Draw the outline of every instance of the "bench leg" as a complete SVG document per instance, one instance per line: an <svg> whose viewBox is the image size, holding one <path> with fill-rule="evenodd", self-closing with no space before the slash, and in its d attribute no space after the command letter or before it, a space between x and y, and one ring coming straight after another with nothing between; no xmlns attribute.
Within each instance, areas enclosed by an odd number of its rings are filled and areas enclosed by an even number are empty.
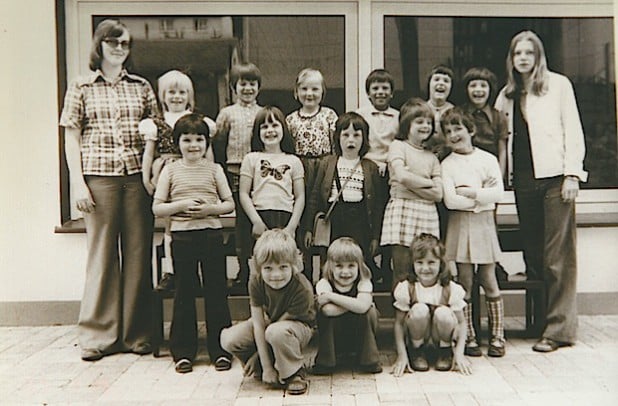
<svg viewBox="0 0 618 406"><path fill-rule="evenodd" d="M152 310L152 321L153 325L152 336L152 348L154 357L160 357L160 346L163 340L164 331L163 330L163 300L161 296L157 293L153 291Z"/></svg>

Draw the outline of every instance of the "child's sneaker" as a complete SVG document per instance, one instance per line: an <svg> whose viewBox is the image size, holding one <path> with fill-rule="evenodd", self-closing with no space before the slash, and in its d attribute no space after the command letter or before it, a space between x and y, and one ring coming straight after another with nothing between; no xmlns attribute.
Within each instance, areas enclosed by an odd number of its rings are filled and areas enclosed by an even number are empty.
<svg viewBox="0 0 618 406"><path fill-rule="evenodd" d="M482 356L481 348L475 338L472 338L467 341L465 347L464 352L465 356L478 357Z"/></svg>
<svg viewBox="0 0 618 406"><path fill-rule="evenodd" d="M488 356L495 357L503 357L505 354L505 344L504 339L497 337L492 337L492 338L489 345L488 352Z"/></svg>
<svg viewBox="0 0 618 406"><path fill-rule="evenodd" d="M423 345L418 348L413 348L410 355L411 361L411 366L413 370L418 371L424 372L429 370L429 365L426 357L425 350L425 346Z"/></svg>
<svg viewBox="0 0 618 406"><path fill-rule="evenodd" d="M453 359L453 354L452 349L449 345L449 347L441 347L437 349L437 359L435 365L435 369L438 371L449 371L452 369Z"/></svg>

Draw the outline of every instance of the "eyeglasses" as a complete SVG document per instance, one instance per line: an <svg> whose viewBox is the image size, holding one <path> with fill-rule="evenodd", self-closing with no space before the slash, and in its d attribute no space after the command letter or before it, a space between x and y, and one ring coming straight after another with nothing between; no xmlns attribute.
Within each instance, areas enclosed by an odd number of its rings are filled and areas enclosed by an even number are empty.
<svg viewBox="0 0 618 406"><path fill-rule="evenodd" d="M112 48L116 48L120 45L123 50L128 50L130 47L130 41L121 41L116 38L106 38L102 41Z"/></svg>

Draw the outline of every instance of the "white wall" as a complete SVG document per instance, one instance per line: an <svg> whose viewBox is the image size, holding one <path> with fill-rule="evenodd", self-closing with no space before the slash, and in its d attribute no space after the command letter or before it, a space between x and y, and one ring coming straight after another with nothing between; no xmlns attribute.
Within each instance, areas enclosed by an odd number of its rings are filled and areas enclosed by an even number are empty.
<svg viewBox="0 0 618 406"><path fill-rule="evenodd" d="M3 144L0 162L0 184L3 190L0 206L0 277L0 301L39 301L80 299L82 289L86 246L84 236L54 234L54 227L60 224L57 83L54 1L40 0L2 1L3 11L0 15L0 47L3 61L0 65L0 88L3 96L0 100L0 135Z"/></svg>
<svg viewBox="0 0 618 406"><path fill-rule="evenodd" d="M21 0L20 2L4 1L0 15L0 46L3 61L0 65L0 88L4 97L0 98L0 136L2 140L2 157L0 161L0 184L3 188L0 208L0 305L5 302L69 301L80 300L84 276L86 249L85 235L55 234L54 227L60 224L59 191L59 174L57 86L54 1L44 0ZM618 273L616 269L616 248L618 244L618 227L608 228L583 228L579 230L579 292L618 292ZM0 325L3 318L0 312Z"/></svg>

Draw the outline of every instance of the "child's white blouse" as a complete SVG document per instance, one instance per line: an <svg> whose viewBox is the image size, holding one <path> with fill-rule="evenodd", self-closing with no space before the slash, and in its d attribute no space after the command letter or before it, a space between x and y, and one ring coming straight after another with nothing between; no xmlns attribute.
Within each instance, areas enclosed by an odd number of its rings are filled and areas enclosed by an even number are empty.
<svg viewBox="0 0 618 406"><path fill-rule="evenodd" d="M415 282L415 292L418 303L423 303L429 305L436 306L440 305L443 287L438 283L429 287L425 287L419 282ZM410 302L409 281L405 280L396 285L393 295L395 300L393 306L397 309L404 312L408 312L411 308ZM465 298L465 292L462 286L450 280L450 295L448 304L451 309L455 311L461 311L466 305Z"/></svg>

